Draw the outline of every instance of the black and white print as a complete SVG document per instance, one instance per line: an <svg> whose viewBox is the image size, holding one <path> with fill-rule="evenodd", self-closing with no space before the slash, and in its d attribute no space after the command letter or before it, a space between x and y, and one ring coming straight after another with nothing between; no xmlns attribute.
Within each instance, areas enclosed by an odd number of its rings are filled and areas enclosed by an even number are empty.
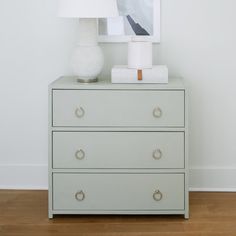
<svg viewBox="0 0 236 236"><path fill-rule="evenodd" d="M154 32L153 27L153 8L154 0L117 0L118 8L120 16L116 18L102 19L99 20L99 35L110 36L120 36L118 35L127 36L152 36Z"/></svg>

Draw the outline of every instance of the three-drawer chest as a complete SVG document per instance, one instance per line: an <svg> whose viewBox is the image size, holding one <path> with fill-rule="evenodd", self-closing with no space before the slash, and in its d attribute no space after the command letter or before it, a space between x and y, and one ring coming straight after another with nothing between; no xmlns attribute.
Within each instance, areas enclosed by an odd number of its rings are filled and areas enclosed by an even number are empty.
<svg viewBox="0 0 236 236"><path fill-rule="evenodd" d="M79 84L74 77L63 77L49 85L49 218L59 214L173 214L184 215L185 219L189 217L188 168L188 128L187 105L187 92L181 79L170 79L169 84L164 85L124 84L114 84L104 81L92 84Z"/></svg>

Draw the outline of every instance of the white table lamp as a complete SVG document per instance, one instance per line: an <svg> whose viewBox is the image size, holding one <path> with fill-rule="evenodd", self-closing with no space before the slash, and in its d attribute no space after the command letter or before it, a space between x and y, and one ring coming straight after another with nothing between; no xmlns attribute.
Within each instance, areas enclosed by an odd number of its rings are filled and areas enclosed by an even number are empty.
<svg viewBox="0 0 236 236"><path fill-rule="evenodd" d="M143 80L143 72L141 72L145 69L151 69L153 65L152 64L152 42L147 40L141 40L138 38L133 37L131 42L128 43L128 68L131 69L137 69L137 76L138 80Z"/></svg>
<svg viewBox="0 0 236 236"><path fill-rule="evenodd" d="M119 15L118 13L117 2L116 0L59 0L58 14L60 17L73 18L79 18L79 40L73 54L72 61L72 66L74 74L78 77L78 81L86 83L95 82L97 81L97 76L101 73L104 63L104 58L102 50L98 44L97 37L98 33L97 26L97 18L102 18L115 17Z"/></svg>

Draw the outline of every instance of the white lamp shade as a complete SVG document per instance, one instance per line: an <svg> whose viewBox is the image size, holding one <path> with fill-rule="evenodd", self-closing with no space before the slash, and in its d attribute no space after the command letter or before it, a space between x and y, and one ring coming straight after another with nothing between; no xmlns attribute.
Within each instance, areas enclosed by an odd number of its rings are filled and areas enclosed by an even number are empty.
<svg viewBox="0 0 236 236"><path fill-rule="evenodd" d="M77 18L102 18L115 17L119 15L117 5L117 0L59 0L59 3L58 14L60 17Z"/></svg>

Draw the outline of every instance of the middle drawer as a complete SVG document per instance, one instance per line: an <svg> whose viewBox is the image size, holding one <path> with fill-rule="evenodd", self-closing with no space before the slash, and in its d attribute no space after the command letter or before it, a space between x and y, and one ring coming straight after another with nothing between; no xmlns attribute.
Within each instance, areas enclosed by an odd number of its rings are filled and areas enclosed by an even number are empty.
<svg viewBox="0 0 236 236"><path fill-rule="evenodd" d="M184 168L184 132L53 132L53 168L60 169L60 168L79 169L102 169L106 168L123 169L139 169L174 168L179 169Z"/></svg>

